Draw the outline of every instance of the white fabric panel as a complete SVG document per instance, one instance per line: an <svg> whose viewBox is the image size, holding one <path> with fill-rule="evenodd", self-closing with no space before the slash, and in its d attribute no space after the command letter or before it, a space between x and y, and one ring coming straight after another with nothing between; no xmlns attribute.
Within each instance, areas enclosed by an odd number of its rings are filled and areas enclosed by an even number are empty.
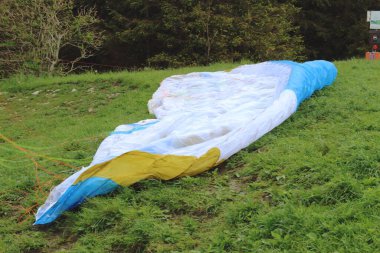
<svg viewBox="0 0 380 253"><path fill-rule="evenodd" d="M278 125L296 110L296 97L292 91L282 92L288 81L291 69L283 65L268 62L259 64L242 66L229 72L195 73L170 77L164 80L148 104L149 110L156 115L160 121L146 129L128 134L114 134L105 139L99 148L91 165L97 164L111 159L129 151L138 150L160 154L190 155L199 157L214 147L218 147L222 153L221 159L225 159L234 153L245 147ZM132 127L128 125L121 125L114 131L123 131L128 130ZM150 120L137 123L142 125L151 123Z"/></svg>
<svg viewBox="0 0 380 253"><path fill-rule="evenodd" d="M81 174L93 165L110 160L132 150L137 150L160 154L168 154L192 156L200 157L210 149L216 147L220 149L221 153L220 160L225 160L243 148L247 146L280 124L297 110L297 98L293 91L285 89L292 69L288 66L268 62L259 64L241 66L229 72L197 73L170 77L164 80L148 104L149 110L156 115L157 119L144 120L131 125L122 125L117 127L113 133L102 142L97 151L91 164L71 176L52 190L45 204L40 207L36 215L37 221L46 210L50 209Z"/></svg>

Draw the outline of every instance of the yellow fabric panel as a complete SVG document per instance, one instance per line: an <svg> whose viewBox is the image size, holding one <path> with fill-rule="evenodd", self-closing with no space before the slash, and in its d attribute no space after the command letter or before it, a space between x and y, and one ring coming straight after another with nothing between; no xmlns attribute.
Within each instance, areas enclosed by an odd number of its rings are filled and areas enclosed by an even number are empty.
<svg viewBox="0 0 380 253"><path fill-rule="evenodd" d="M209 150L206 154L202 156L195 161L194 161L192 165L180 175L178 176L192 176L196 175L208 170L213 167L216 166L220 156L220 151L218 148L214 148Z"/></svg>
<svg viewBox="0 0 380 253"><path fill-rule="evenodd" d="M204 155L198 158L193 156L163 155L153 154L140 151L132 151L124 154L109 161L93 166L80 175L74 184L91 177L98 177L111 179L118 184L124 186L128 186L141 180L149 178L155 178L164 180L168 180L182 176L191 176L205 171L215 166L220 156L220 150L217 148L212 148Z"/></svg>

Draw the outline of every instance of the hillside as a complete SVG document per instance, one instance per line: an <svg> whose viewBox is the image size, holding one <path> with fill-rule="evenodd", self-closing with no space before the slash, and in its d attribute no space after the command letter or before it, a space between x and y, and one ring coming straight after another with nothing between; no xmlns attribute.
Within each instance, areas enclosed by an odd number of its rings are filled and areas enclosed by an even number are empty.
<svg viewBox="0 0 380 253"><path fill-rule="evenodd" d="M148 180L105 196L92 199L74 211L65 213L57 222L45 227L32 227L37 206L43 203L50 189L81 166L88 164L101 141L118 125L153 117L147 113L146 103L164 77L182 73L231 69L238 64L217 64L210 66L157 71L123 72L100 74L92 73L62 77L28 78L14 78L0 82L0 252L82 252L374 252L380 248L380 115L380 62L352 61L335 62L339 72L337 81L330 87L318 92L302 104L297 112L283 124L218 167L202 175L165 182Z"/></svg>

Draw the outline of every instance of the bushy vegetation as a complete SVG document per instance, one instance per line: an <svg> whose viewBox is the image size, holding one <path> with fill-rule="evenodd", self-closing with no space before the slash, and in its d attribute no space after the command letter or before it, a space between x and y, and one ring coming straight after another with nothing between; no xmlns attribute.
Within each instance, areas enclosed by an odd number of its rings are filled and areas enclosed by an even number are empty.
<svg viewBox="0 0 380 253"><path fill-rule="evenodd" d="M276 1L252 1L248 0L232 1L175 1L171 0L159 1L107 0L84 0L83 3L97 6L106 30L109 35L107 44L105 46L106 54L116 62L127 65L142 66L147 65L158 68L200 64L229 60L239 61L244 58L257 61L272 59L299 59L303 52L303 43L298 28L295 24L295 20L300 10L291 3L280 3ZM102 61L110 61L106 57L102 57Z"/></svg>
<svg viewBox="0 0 380 253"><path fill-rule="evenodd" d="M44 73L55 74L64 72L68 73L74 71L78 67L76 63L92 56L99 50L103 42L103 32L96 27L99 22L96 16L95 9L81 6L76 6L73 0L54 0L50 1L42 0L31 0L27 1L21 0L5 0L0 2L0 77L18 73L40 74Z"/></svg>
<svg viewBox="0 0 380 253"><path fill-rule="evenodd" d="M142 68L147 67L161 68L201 65L224 61L239 61L246 59L257 61L273 59L282 59L297 60L304 59L303 39L295 22L300 9L292 3L282 3L275 0L255 1L244 0L236 1L192 1L154 0L146 1L124 0L82 0L78 1L68 0L35 0L31 1L19 0L8 0L0 2L0 58L0 77L23 71L29 73L48 73L72 71L81 66L104 67ZM99 57L92 57L96 51Z"/></svg>
<svg viewBox="0 0 380 253"><path fill-rule="evenodd" d="M91 199L74 211L65 213L57 222L45 227L32 227L36 204L42 204L52 186L75 171L66 165L83 166L89 163L101 140L119 124L135 122L149 117L145 104L164 77L187 72L231 69L236 64L218 64L207 67L186 68L175 70L73 75L65 77L28 78L16 77L0 83L0 133L13 140L19 149L7 141L0 140L0 251L11 252L260 252L376 252L380 247L380 199L380 128L380 88L378 84L380 63L354 60L344 62L336 62L339 72L337 81L330 87L318 92L302 104L297 112L283 124L215 169L195 177L187 177L167 182L148 180L105 196ZM42 168L55 175L47 174Z"/></svg>
<svg viewBox="0 0 380 253"><path fill-rule="evenodd" d="M299 16L299 23L306 47L307 57L310 59L347 59L351 57L358 56L362 57L365 52L371 49L368 45L368 37L369 25L366 19L367 10L376 10L380 8L380 2L376 0L352 1L338 0L296 0L296 6L302 9Z"/></svg>
<svg viewBox="0 0 380 253"><path fill-rule="evenodd" d="M77 72L91 68L99 71L110 70L130 69L179 67L201 65L224 61L240 61L244 59L255 61L279 59L297 60L322 58L327 60L348 59L352 57L361 56L368 50L368 35L369 25L365 18L367 10L380 8L379 0L346 1L342 0L240 0L236 1L190 0L74 0L2 0L0 4L0 77L7 77L15 73L32 73L36 74Z"/></svg>

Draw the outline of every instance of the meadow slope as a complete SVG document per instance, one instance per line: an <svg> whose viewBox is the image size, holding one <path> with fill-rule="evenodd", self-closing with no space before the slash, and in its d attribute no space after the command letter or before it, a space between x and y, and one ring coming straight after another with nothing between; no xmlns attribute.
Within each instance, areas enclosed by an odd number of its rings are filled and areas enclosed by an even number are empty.
<svg viewBox="0 0 380 253"><path fill-rule="evenodd" d="M330 87L316 93L301 105L298 111L283 124L215 169L195 177L188 177L170 181L147 180L105 196L91 199L72 212L67 212L56 222L48 226L38 227L32 226L37 206L43 203L50 189L81 166L89 164L99 144L116 126L153 117L148 114L146 104L161 80L170 75L198 71L224 70L233 68L236 64L218 64L207 67L197 67L172 70L73 75L65 77L27 78L17 77L0 82L0 238L0 252L302 252L379 252L380 246L380 62L352 61L336 62L339 72L337 81Z"/></svg>

